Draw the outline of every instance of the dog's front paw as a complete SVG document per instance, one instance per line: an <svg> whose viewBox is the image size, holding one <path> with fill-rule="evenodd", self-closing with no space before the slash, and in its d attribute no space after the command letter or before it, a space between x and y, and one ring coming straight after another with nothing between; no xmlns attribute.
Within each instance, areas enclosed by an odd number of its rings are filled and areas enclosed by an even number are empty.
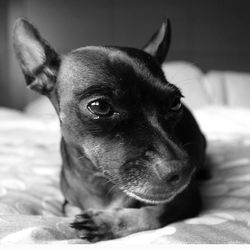
<svg viewBox="0 0 250 250"><path fill-rule="evenodd" d="M77 230L77 232L80 238L85 239L91 242L96 242L102 240L106 240L115 238L115 220L118 219L114 217L113 213L111 213L104 211L98 211L88 210L75 217L75 221L70 226Z"/></svg>

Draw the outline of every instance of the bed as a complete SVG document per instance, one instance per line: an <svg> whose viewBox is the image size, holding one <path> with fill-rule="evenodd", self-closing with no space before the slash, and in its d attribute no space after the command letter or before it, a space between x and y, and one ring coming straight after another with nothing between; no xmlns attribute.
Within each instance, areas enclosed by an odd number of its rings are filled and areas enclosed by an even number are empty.
<svg viewBox="0 0 250 250"><path fill-rule="evenodd" d="M86 241L78 239L75 233L68 225L73 219L63 216L61 209L64 200L59 188L59 174L61 161L59 151L60 130L58 122L54 114L36 115L37 107L33 106L23 112L0 107L0 243L35 243L58 244L88 243ZM201 182L201 187L204 209L197 217L174 223L160 229L138 233L119 239L96 243L95 246L115 246L121 244L139 243L157 245L176 243L180 244L195 243L250 243L250 108L216 105L205 105L198 109L194 109L194 114L208 140L207 163L211 169L212 175L211 179Z"/></svg>

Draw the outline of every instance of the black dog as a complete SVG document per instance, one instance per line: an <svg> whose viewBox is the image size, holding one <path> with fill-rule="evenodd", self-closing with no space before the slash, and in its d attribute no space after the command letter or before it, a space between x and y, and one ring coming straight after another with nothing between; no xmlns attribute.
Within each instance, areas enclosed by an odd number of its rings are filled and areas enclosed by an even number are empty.
<svg viewBox="0 0 250 250"><path fill-rule="evenodd" d="M40 35L36 29L25 19L16 20L14 31L14 47L28 87L48 97L54 106L60 120L62 136L61 143L61 152L63 161L61 175L61 185L66 201L82 209L82 214L77 216L72 225L79 233L80 237L93 241L116 238L140 231L158 228L175 221L197 215L201 207L201 203L196 181L197 172L204 162L205 154L205 140L193 116L181 102L182 94L178 88L167 81L160 67L168 51L170 40L170 21L165 22L146 45L143 50L120 47L89 46L77 49L63 56L59 56Z"/></svg>

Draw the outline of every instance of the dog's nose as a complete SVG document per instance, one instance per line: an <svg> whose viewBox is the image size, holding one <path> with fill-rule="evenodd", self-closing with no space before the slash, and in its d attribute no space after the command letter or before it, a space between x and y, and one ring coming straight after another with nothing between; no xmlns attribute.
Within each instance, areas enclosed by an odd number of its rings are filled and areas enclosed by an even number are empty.
<svg viewBox="0 0 250 250"><path fill-rule="evenodd" d="M179 161L172 161L170 162L160 162L161 163L157 162L157 163L153 165L154 172L156 176L158 179L171 187L177 186L182 184L183 183L188 179L189 173L191 173L185 165L186 164Z"/></svg>

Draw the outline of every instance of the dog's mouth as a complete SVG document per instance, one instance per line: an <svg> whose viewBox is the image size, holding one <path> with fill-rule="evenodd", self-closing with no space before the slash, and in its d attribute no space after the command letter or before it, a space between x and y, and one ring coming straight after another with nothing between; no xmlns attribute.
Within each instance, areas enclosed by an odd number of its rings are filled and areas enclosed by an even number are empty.
<svg viewBox="0 0 250 250"><path fill-rule="evenodd" d="M127 195L142 202L150 204L160 204L167 203L171 201L179 194L185 190L189 183L190 182L188 182L177 190L170 192L158 193L154 194L150 194L146 192L137 192L124 189L122 189Z"/></svg>
<svg viewBox="0 0 250 250"><path fill-rule="evenodd" d="M103 176L109 180L109 183L111 183L130 197L142 202L150 204L158 204L167 203L171 201L179 194L185 190L189 184L195 171L195 168L188 168L180 174L167 179L168 180L154 178L152 172L135 172L141 169L137 165L134 169L131 165L130 168L125 169L124 174L115 175L110 173L111 172L103 169ZM147 170L143 165L142 170Z"/></svg>
<svg viewBox="0 0 250 250"><path fill-rule="evenodd" d="M162 186L150 186L146 185L147 187L142 188L136 187L132 187L122 188L123 187L119 188L129 196L142 202L144 202L150 204L158 204L167 203L173 200L177 195L181 193L186 189L190 182L195 171L193 168L188 178L182 184L178 185L178 187L169 188L164 185Z"/></svg>

